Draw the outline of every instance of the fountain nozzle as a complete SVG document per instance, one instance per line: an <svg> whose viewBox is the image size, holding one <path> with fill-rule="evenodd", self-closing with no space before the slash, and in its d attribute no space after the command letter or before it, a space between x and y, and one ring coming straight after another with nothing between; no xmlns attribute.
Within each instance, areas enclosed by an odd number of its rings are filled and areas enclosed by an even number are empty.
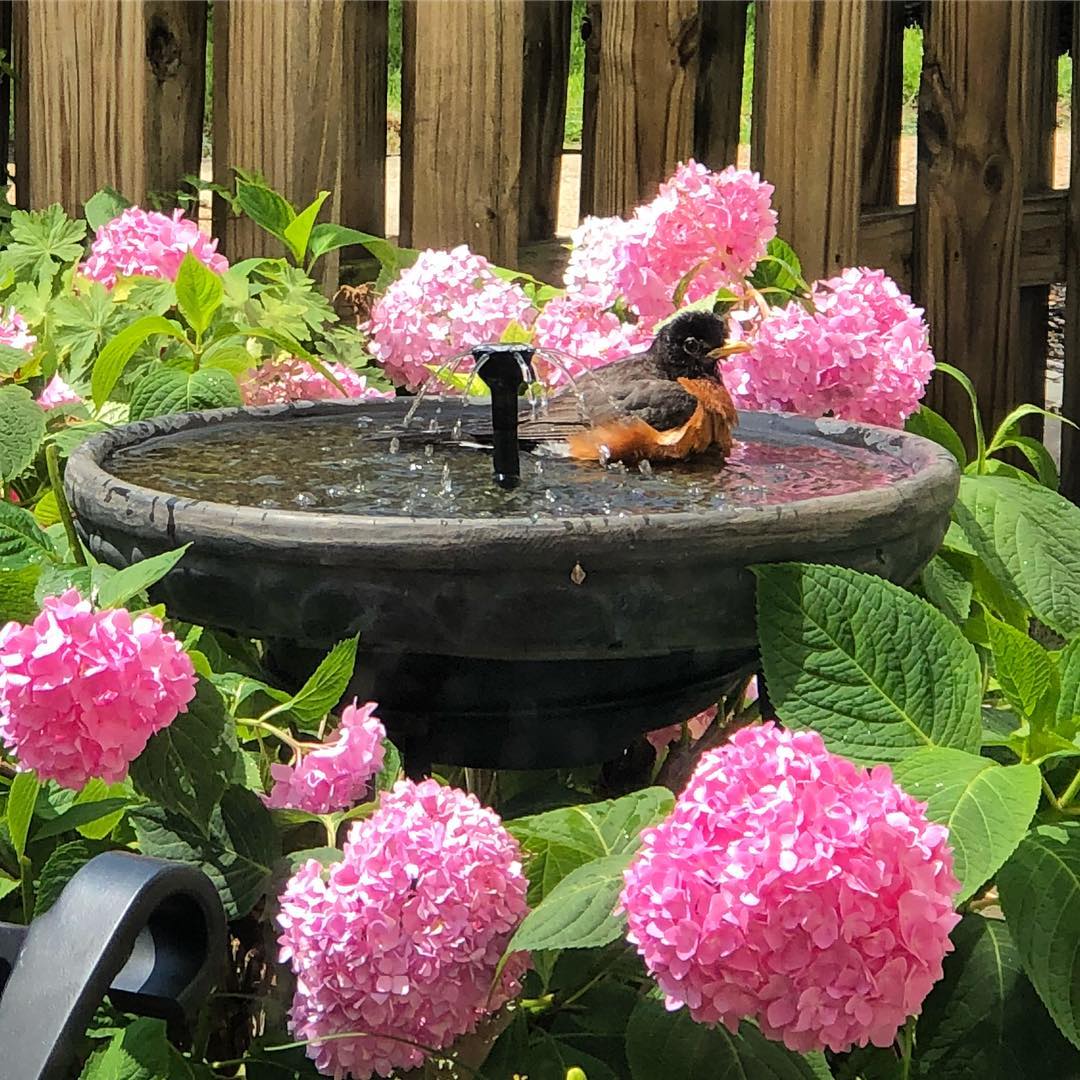
<svg viewBox="0 0 1080 1080"><path fill-rule="evenodd" d="M518 434L518 395L523 386L535 379L532 363L534 352L533 347L512 343L477 346L472 352L476 363L476 375L490 388L493 437L493 461L495 482L507 491L516 488L520 482L520 468Z"/></svg>

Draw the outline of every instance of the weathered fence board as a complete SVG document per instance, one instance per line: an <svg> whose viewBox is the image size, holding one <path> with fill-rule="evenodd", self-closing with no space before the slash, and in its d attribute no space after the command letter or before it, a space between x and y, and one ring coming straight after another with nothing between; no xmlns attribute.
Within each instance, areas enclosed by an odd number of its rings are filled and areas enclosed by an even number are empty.
<svg viewBox="0 0 1080 1080"><path fill-rule="evenodd" d="M850 0L841 4L759 3L756 16L758 33L764 30L760 61L755 66L754 163L775 187L774 203L778 211L780 233L797 250L810 277L823 277L855 262L861 194L860 180L863 64L868 0Z"/></svg>
<svg viewBox="0 0 1080 1080"><path fill-rule="evenodd" d="M976 386L985 424L1001 418L1021 397L1025 389L1017 361L1019 340L1019 268L1023 185L1020 81L1024 5L1018 0L935 0L928 13L919 104L919 148L914 270L916 299L925 305L936 355L965 369ZM938 377L928 398L963 432L971 433L970 410L957 388Z"/></svg>
<svg viewBox="0 0 1080 1080"><path fill-rule="evenodd" d="M150 191L175 191L185 173L198 171L201 148L205 46L205 8L171 0L31 0L16 15L21 40L16 59L22 77L16 81L17 114L26 136L16 140L16 171L21 203L38 206L57 202L74 212L105 183L121 189L132 199L143 200Z"/></svg>
<svg viewBox="0 0 1080 1080"><path fill-rule="evenodd" d="M742 81L746 32L747 0L708 0L700 5L700 54L695 111L693 152L695 159L714 169L719 169L736 162L739 142L742 104Z"/></svg>
<svg viewBox="0 0 1080 1080"><path fill-rule="evenodd" d="M650 3L637 3L633 0L609 0L604 5L600 37L600 59L593 168L590 173L592 212L602 216L627 213L637 204L655 194L658 184L692 154L700 29L697 0L656 0Z"/></svg>
<svg viewBox="0 0 1080 1080"><path fill-rule="evenodd" d="M446 0L438 4L407 0L404 6L401 216L401 242L415 246L444 246L462 243L504 265L515 260L518 238L524 0Z"/></svg>

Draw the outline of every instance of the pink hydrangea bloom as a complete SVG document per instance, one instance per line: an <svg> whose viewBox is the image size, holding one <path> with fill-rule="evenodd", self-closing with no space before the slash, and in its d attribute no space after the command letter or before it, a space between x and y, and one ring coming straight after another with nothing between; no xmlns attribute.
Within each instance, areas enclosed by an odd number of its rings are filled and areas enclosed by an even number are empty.
<svg viewBox="0 0 1080 1080"><path fill-rule="evenodd" d="M48 410L69 404L80 404L83 400L63 379L59 374L55 374L36 400L43 409Z"/></svg>
<svg viewBox="0 0 1080 1080"><path fill-rule="evenodd" d="M958 890L945 827L927 822L925 806L901 791L884 764L867 771L827 751L817 732L788 732L768 723L738 730L724 747L705 753L668 819L644 833L641 851L626 872L621 904L628 914L629 935L673 1010L686 1005L695 1020L736 1029L740 1018L754 1018L765 1035L799 1052L828 1047L838 1053L856 1045L889 1046L906 1017L917 1014L926 995L942 974L942 959L951 949L948 934L959 920L951 902Z"/></svg>
<svg viewBox="0 0 1080 1080"><path fill-rule="evenodd" d="M280 905L280 960L289 963L297 979L289 1027L298 1039L312 1040L306 1051L324 1075L362 1080L421 1065L425 1054L401 1039L442 1050L519 992L527 957L513 956L494 991L491 986L499 959L526 910L526 887L518 846L495 813L464 792L428 780L418 784L406 779L382 794L380 807L369 819L353 824L342 860L325 871L314 859L298 869L285 888ZM373 1034L319 1043L318 1038L360 1030Z"/></svg>
<svg viewBox="0 0 1080 1080"><path fill-rule="evenodd" d="M0 735L23 766L70 789L79 789L92 777L112 783L125 779L129 763L141 753L151 735L172 723L195 694L195 674L191 660L171 633L165 632L160 620L149 614L132 615L124 609L96 612L73 588L61 596L45 598L40 614L27 626L12 621L0 630Z"/></svg>
<svg viewBox="0 0 1080 1080"><path fill-rule="evenodd" d="M140 275L174 281L184 256L190 251L200 261L219 274L228 269L228 261L216 251L218 241L202 235L196 222L186 218L181 209L174 210L171 215L129 206L117 217L97 229L89 258L81 265L81 273L110 289L115 285L117 277Z"/></svg>
<svg viewBox="0 0 1080 1080"><path fill-rule="evenodd" d="M618 297L617 281L627 257L623 249L640 241L647 227L645 223L634 217L628 220L618 217L603 218L587 216L579 226L570 233L571 249L564 277L568 295L573 298L594 303L601 308L610 307Z"/></svg>
<svg viewBox="0 0 1080 1080"><path fill-rule="evenodd" d="M362 800L372 780L383 766L385 727L374 714L377 704L370 702L359 708L355 701L343 710L340 725L333 741L304 753L296 765L276 763L269 768L275 784L265 802L272 808L300 810L315 814L326 814L347 809Z"/></svg>
<svg viewBox="0 0 1080 1080"><path fill-rule="evenodd" d="M511 322L529 323L534 309L521 287L497 277L488 261L462 245L450 251L427 250L391 284L372 309L370 320L361 328L369 335L369 348L393 382L414 391L431 376L427 365L439 364L447 358L482 344L497 342Z"/></svg>
<svg viewBox="0 0 1080 1080"><path fill-rule="evenodd" d="M16 349L31 353L37 341L36 336L28 332L28 325L22 315L13 308L0 315L0 344Z"/></svg>
<svg viewBox="0 0 1080 1080"><path fill-rule="evenodd" d="M251 371L239 388L246 405L264 405L306 400L341 399L342 393L331 381L305 361L292 357L285 357L265 363ZM342 385L351 399L377 400L394 398L394 394L368 386L366 376L360 375L344 364L331 362L326 365Z"/></svg>
<svg viewBox="0 0 1080 1080"><path fill-rule="evenodd" d="M653 336L639 325L620 321L616 315L584 297L567 294L550 300L535 321L533 344L538 348L555 350L563 354L559 359L568 369L571 376L576 377L586 370L603 365L648 347ZM551 365L552 371L545 373L545 381L554 386L565 382L566 374L556 365Z"/></svg>
<svg viewBox="0 0 1080 1080"><path fill-rule="evenodd" d="M729 357L723 362L724 379L737 404L744 408L795 412L811 415L832 414L845 419L898 427L917 409L935 365L924 315L883 271L855 267L813 286L813 314L794 301L762 321L748 336L752 349Z"/></svg>

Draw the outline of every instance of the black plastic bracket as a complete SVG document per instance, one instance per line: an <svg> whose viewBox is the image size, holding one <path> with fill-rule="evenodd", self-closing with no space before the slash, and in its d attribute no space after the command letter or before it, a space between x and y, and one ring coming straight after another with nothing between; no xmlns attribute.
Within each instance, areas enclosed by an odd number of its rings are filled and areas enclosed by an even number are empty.
<svg viewBox="0 0 1080 1080"><path fill-rule="evenodd" d="M493 465L495 482L504 489L515 489L520 484L520 466L518 436L518 396L521 389L535 378L532 365L534 349L522 344L504 343L476 347L473 351L476 367L476 375L490 388L493 435Z"/></svg>
<svg viewBox="0 0 1080 1080"><path fill-rule="evenodd" d="M220 898L207 876L193 866L116 851L98 855L77 872L48 911L26 927L0 924L0 1080L69 1080L76 1051L96 1009L106 995L120 1010L167 1020L172 1038L182 1040L187 1024L220 977L226 956L226 921Z"/></svg>

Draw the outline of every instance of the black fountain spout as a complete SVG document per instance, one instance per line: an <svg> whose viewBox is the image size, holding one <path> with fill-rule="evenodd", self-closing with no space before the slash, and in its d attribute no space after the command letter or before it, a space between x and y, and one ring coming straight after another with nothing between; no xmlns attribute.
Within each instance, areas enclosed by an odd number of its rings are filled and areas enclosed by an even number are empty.
<svg viewBox="0 0 1080 1080"><path fill-rule="evenodd" d="M520 484L520 464L518 436L518 400L521 389L535 378L532 363L534 351L531 347L520 344L505 343L479 346L473 350L477 376L490 388L493 437L493 457L494 477L496 484L509 491Z"/></svg>

